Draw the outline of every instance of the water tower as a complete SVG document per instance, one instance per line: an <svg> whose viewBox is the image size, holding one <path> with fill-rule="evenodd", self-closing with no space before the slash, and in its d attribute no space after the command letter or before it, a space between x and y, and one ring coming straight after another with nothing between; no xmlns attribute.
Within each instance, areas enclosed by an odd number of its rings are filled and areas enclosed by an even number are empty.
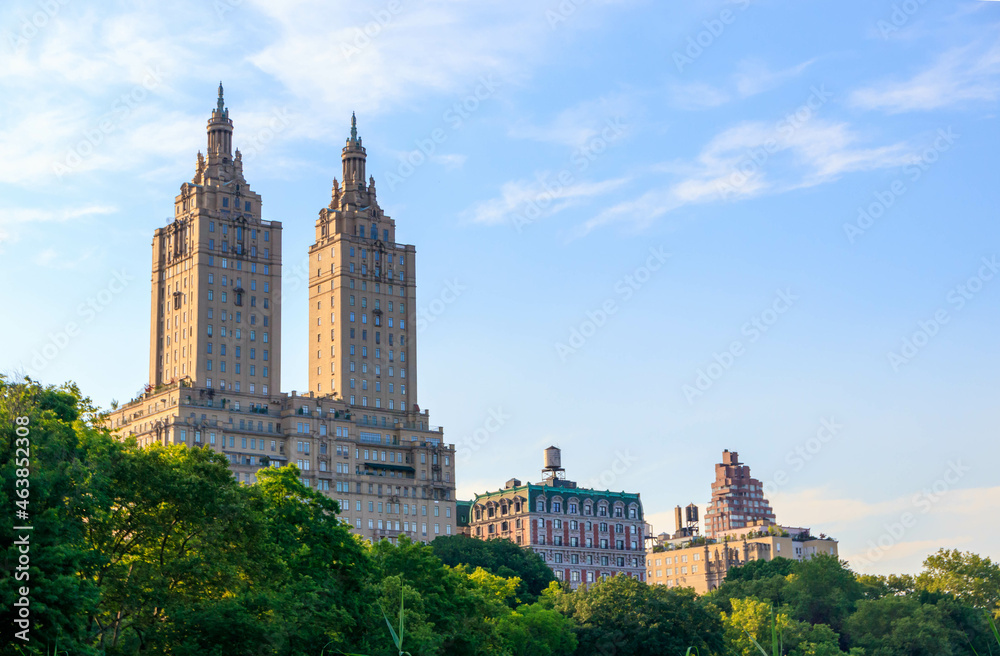
<svg viewBox="0 0 1000 656"><path fill-rule="evenodd" d="M544 460L543 458L544 467L542 471L543 483L548 480L565 479L565 471L561 464L561 450L553 445L544 450Z"/></svg>

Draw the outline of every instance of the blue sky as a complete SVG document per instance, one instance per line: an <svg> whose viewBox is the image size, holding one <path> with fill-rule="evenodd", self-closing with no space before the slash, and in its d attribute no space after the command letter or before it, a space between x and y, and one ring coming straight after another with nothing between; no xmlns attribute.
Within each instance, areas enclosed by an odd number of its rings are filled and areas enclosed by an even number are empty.
<svg viewBox="0 0 1000 656"><path fill-rule="evenodd" d="M326 205L354 110L383 207L397 222L397 237L418 250L420 401L460 450L459 494L498 488L508 478L537 479L544 446L559 444L571 479L641 493L655 531L672 530L672 506L707 502L714 464L731 448L768 484L779 521L837 536L842 553L862 572L915 571L926 554L947 545L998 557L998 422L1000 291L996 119L1000 85L1000 2L729 2L665 3L648 0L327 3L320 0L106 3L50 0L4 3L0 73L0 288L8 314L0 325L1 367L53 382L74 379L100 404L131 398L147 378L151 232L168 221L179 185L190 178L221 78L250 184L264 198L264 218L284 222L283 390L306 389L304 261L318 210Z"/></svg>

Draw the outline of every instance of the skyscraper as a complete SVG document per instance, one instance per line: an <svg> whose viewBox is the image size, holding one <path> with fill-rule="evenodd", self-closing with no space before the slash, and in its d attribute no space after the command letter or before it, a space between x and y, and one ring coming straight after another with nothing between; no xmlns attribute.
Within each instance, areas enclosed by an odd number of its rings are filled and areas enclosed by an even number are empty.
<svg viewBox="0 0 1000 656"><path fill-rule="evenodd" d="M261 200L244 178L240 151L232 152L233 125L219 85L217 105L208 122L207 158L199 151L194 178L180 186L171 223L155 231L153 241L149 385L154 387L183 379L208 389L266 395L280 389L280 348L281 222L261 220Z"/></svg>
<svg viewBox="0 0 1000 656"><path fill-rule="evenodd" d="M456 523L454 446L443 442L443 429L431 426L428 412L417 407L414 260L415 247L395 244L395 226L376 204L374 181L364 184L366 154L352 119L351 136L343 150L344 188L335 179L332 203L321 212L310 260L317 272L310 280L310 352L310 392L280 393L281 222L262 220L261 197L251 190L244 177L240 150L233 151L233 128L220 83L217 104L208 123L207 158L199 152L193 181L182 184L170 222L154 232L151 287L150 378L142 393L110 414L109 425L122 438L134 437L141 446L156 444L209 448L224 454L237 481L253 484L260 468L296 464L303 484L338 500L343 519L365 538L394 540L401 534L422 542L453 533Z"/></svg>
<svg viewBox="0 0 1000 656"><path fill-rule="evenodd" d="M309 342L316 347L309 371L310 389L318 394L334 393L364 413L377 412L380 417L392 416L394 422L411 421L418 412L415 301L415 247L395 242L395 222L384 213L377 200L374 178L365 179L366 151L357 132L356 118L352 116L351 134L342 152L343 186L334 178L330 204L321 210L316 225L316 241L310 249L310 297Z"/></svg>
<svg viewBox="0 0 1000 656"><path fill-rule="evenodd" d="M751 477L749 466L739 462L738 453L724 450L722 462L715 465L716 480L712 483L712 497L705 515L704 532L707 537L714 538L721 531L745 527L758 520L774 523L775 516L768 500L763 497L762 485L759 480Z"/></svg>

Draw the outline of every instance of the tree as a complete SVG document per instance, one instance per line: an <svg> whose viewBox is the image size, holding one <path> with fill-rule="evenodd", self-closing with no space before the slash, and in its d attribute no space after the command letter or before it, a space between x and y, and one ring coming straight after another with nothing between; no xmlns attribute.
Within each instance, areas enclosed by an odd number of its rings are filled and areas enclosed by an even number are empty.
<svg viewBox="0 0 1000 656"><path fill-rule="evenodd" d="M89 655L98 653L89 644L88 618L100 601L100 591L92 577L99 562L87 545L85 517L95 502L78 483L87 477L86 444L94 429L81 420L82 415L92 413L94 409L74 385L44 387L32 381L13 383L0 374L0 495L3 518L0 534L0 621L6 627L13 627L20 588L29 588L31 630L28 636L41 653L48 646L56 645L74 654ZM20 551L15 542L27 536L29 543L30 568L18 571ZM14 531L13 526L32 525L32 531ZM14 637L10 642L32 648ZM26 480L27 486L17 484L16 480ZM24 512L16 518L15 511Z"/></svg>
<svg viewBox="0 0 1000 656"><path fill-rule="evenodd" d="M498 632L510 656L570 656L577 648L577 640L574 634L572 621L554 609L546 608L541 602L529 605L522 605L514 612L498 621Z"/></svg>
<svg viewBox="0 0 1000 656"><path fill-rule="evenodd" d="M919 593L914 595L890 596L875 600L860 600L856 611L845 623L845 635L852 646L864 649L866 654L877 656L947 656L970 653L970 646L980 654L989 653L988 643L989 637L985 619L981 612L950 597L936 593Z"/></svg>
<svg viewBox="0 0 1000 656"><path fill-rule="evenodd" d="M375 580L388 576L397 576L420 594L427 620L441 639L439 653L457 656L488 654L501 649L501 639L497 632L497 620L508 615L512 611L506 602L514 585L483 570L477 570L471 575L465 567L452 568L444 566L430 546L412 542L403 535L395 545L383 540L370 547Z"/></svg>
<svg viewBox="0 0 1000 656"><path fill-rule="evenodd" d="M789 578L785 593L790 616L795 619L813 624L825 624L839 632L846 618L854 611L856 603L863 597L863 588L846 564L833 556L822 554L796 564L794 572Z"/></svg>
<svg viewBox="0 0 1000 656"><path fill-rule="evenodd" d="M862 587L864 598L869 599L876 599L890 595L899 595L912 593L915 589L915 581L912 575L898 575L892 574L887 576L879 575L861 575L856 578Z"/></svg>
<svg viewBox="0 0 1000 656"><path fill-rule="evenodd" d="M703 653L720 652L724 646L722 622L717 609L701 600L688 588L671 589L663 586L651 586L634 578L618 575L574 592L545 593L553 598L553 605L577 623L578 653L608 656L628 656L653 653L684 653L688 647L695 647Z"/></svg>
<svg viewBox="0 0 1000 656"><path fill-rule="evenodd" d="M925 559L923 572L916 577L915 587L933 592L946 592L975 607L990 611L995 617L1000 618L1000 563L993 563L990 558L983 558L971 552L942 549Z"/></svg>
<svg viewBox="0 0 1000 656"><path fill-rule="evenodd" d="M840 648L840 636L828 626L824 624L813 625L795 620L790 621L782 636L783 644L789 649L788 656L843 656L844 652Z"/></svg>
<svg viewBox="0 0 1000 656"><path fill-rule="evenodd" d="M279 640L279 648L294 654L313 654L317 645L333 640L353 642L370 629L361 621L371 606L369 583L372 571L368 554L363 544L338 517L339 503L302 484L297 466L258 470L256 486L236 486L248 500L249 511L263 526L263 543L253 554L254 571L249 575L255 590L267 592L259 602L276 611L271 628L272 636ZM389 593L399 600L399 588ZM261 553L261 546L269 553Z"/></svg>
<svg viewBox="0 0 1000 656"><path fill-rule="evenodd" d="M100 416L74 386L10 385L0 378L0 469L3 473L5 509L16 477L14 416L30 416L32 560L30 575L34 645L77 654L118 654L155 653L216 654L223 650L244 654L311 654L332 635L351 639L370 629L358 620L369 602L361 596L369 570L366 552L336 516L336 503L302 485L294 468L260 472L258 486L237 485L224 457L207 449L156 446L140 450L133 440L117 441L99 424ZM0 585L4 614L13 607L15 577L3 576ZM5 548L2 567L10 574L18 556ZM5 522L0 531L9 531L14 522Z"/></svg>
<svg viewBox="0 0 1000 656"><path fill-rule="evenodd" d="M731 649L741 656L758 656L759 652L754 640L769 650L772 643L772 627L779 635L785 632L790 624L790 620L787 615L775 612L771 604L751 598L745 599L732 599L732 612L722 614L726 640Z"/></svg>
<svg viewBox="0 0 1000 656"><path fill-rule="evenodd" d="M733 581L756 580L777 576L786 576L793 572L796 564L793 560L782 557L777 557L770 560L752 560L742 565L730 568L726 575L725 581Z"/></svg>
<svg viewBox="0 0 1000 656"><path fill-rule="evenodd" d="M767 602L778 609L786 604L786 591L792 575L781 575L776 572L772 575L746 578L738 576L732 580L726 580L716 589L708 593L707 597L721 609L726 612L732 612L732 601L736 599L753 598ZM763 567L756 571L762 575L766 571Z"/></svg>
<svg viewBox="0 0 1000 656"><path fill-rule="evenodd" d="M522 582L518 595L522 601L534 601L555 578L550 567L535 552L503 539L481 540L463 535L437 537L431 544L434 553L444 564L452 566L467 565L472 568L481 567L491 573L506 578L519 577Z"/></svg>

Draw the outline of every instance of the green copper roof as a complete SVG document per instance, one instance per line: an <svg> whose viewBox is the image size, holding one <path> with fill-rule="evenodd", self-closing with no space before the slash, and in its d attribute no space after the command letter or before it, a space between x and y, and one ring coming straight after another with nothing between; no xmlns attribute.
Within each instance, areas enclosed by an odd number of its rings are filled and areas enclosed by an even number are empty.
<svg viewBox="0 0 1000 656"><path fill-rule="evenodd" d="M629 502L640 502L639 520L642 518L641 502L639 493L616 492L607 490L597 490L586 488L551 487L546 485L527 484L520 486L477 494L472 503L513 494L520 494L528 497L528 502L533 506L536 500L542 496L551 497L560 496L566 499L576 497L582 500L589 499L594 502L604 500L612 503L616 501Z"/></svg>

